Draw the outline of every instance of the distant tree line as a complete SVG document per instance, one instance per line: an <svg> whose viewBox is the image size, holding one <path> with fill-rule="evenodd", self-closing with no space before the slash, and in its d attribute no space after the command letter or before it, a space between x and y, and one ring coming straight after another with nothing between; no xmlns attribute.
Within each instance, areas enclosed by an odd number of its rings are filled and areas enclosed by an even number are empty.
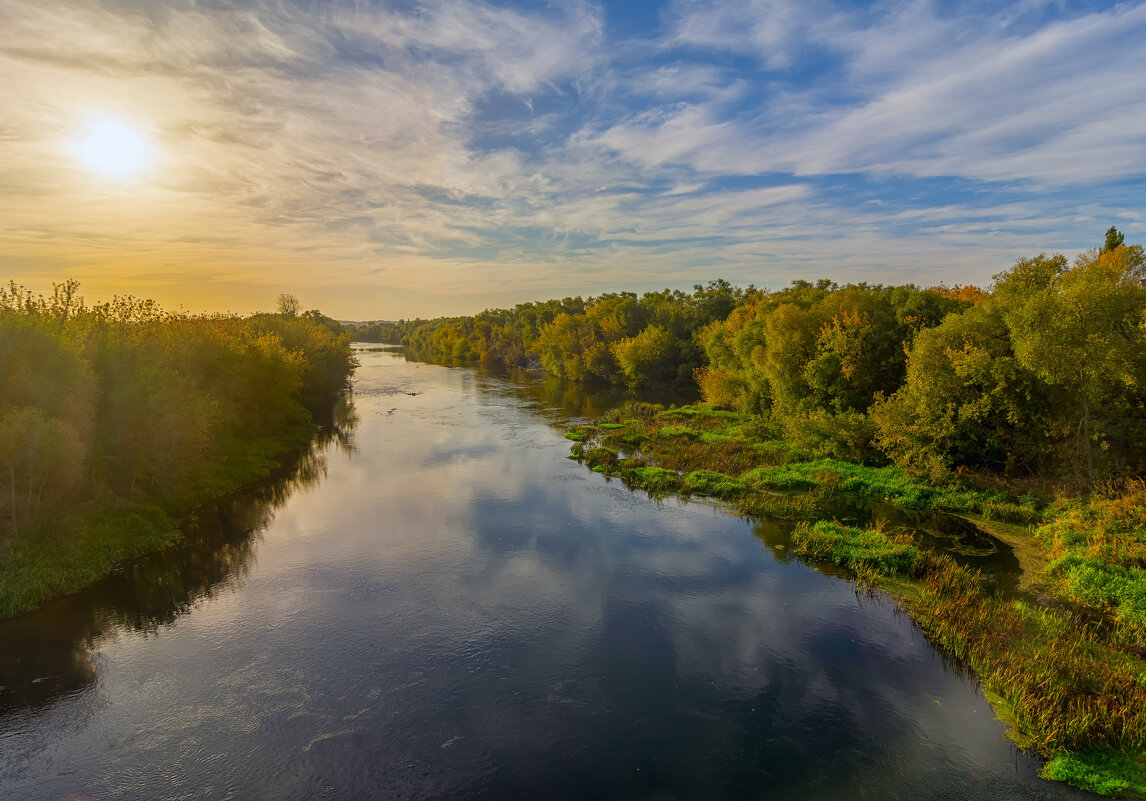
<svg viewBox="0 0 1146 801"><path fill-rule="evenodd" d="M88 307L78 295L76 281L56 285L50 298L33 294L13 283L0 288L0 510L0 535L17 534L57 515L92 506L154 501L165 509L233 487L236 477L250 480L266 472L274 457L305 442L312 430L311 412L345 386L354 364L347 335L335 321L315 311L241 316L169 313L151 301L127 297Z"/></svg>
<svg viewBox="0 0 1146 801"><path fill-rule="evenodd" d="M785 438L813 453L868 462L892 461L915 472L938 476L962 466L1019 474L1079 474L1090 478L1141 473L1146 469L1146 256L1141 246L1125 246L1122 234L1111 227L1103 247L1082 253L1071 265L1061 254L1020 260L987 289L796 282L781 291L741 289L721 280L684 292L623 293L531 303L464 317L385 324L380 341L402 344L428 358L488 361L541 368L570 380L624 383L634 387L697 382L708 405L761 415Z"/></svg>
<svg viewBox="0 0 1146 801"><path fill-rule="evenodd" d="M344 323L343 328L351 337L353 341L400 345L404 334L408 331L406 320L399 321L376 321L357 323Z"/></svg>
<svg viewBox="0 0 1146 801"><path fill-rule="evenodd" d="M406 321L347 328L355 339L405 345L414 352L435 359L490 362L529 368L542 368L554 375L576 381L599 381L636 386L652 384L692 384L692 371L704 363L704 354L695 337L698 331L713 321L723 319L756 290L738 288L723 280L715 280L688 293L674 289L647 293L640 297L631 292L611 293L585 299L578 297L520 304L510 309L486 310L475 316Z"/></svg>

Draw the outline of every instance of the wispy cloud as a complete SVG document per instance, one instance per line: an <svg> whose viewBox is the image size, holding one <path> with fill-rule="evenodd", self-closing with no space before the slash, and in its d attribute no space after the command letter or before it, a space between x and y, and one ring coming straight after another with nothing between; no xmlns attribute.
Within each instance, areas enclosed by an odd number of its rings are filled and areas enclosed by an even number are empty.
<svg viewBox="0 0 1146 801"><path fill-rule="evenodd" d="M984 280L1020 254L1089 245L1112 221L1141 239L1140 195L1146 180L1146 73L1138 67L1137 44L1146 34L1146 3L1091 9L1035 3L949 9L922 2L866 6L746 0L667 3L639 36L612 37L609 28L628 7L582 2L519 5L463 0L404 4L265 0L235 4L0 0L0 262L9 276L33 285L76 275L94 292L140 291L193 306L250 308L285 288L348 317L442 313L556 294L688 284L717 276L774 285L808 274L860 280ZM156 144L156 163L134 182L117 182L86 172L72 157L72 144L90 120L108 116L136 125Z"/></svg>

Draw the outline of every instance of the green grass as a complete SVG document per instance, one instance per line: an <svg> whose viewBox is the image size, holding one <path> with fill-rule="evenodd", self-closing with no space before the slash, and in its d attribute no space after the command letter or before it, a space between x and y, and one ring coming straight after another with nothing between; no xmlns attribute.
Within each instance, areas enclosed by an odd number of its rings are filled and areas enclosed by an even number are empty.
<svg viewBox="0 0 1146 801"><path fill-rule="evenodd" d="M634 467L626 471L625 475L630 485L643 489L655 495L663 495L679 491L682 485L679 474L675 471L653 466Z"/></svg>
<svg viewBox="0 0 1146 801"><path fill-rule="evenodd" d="M726 421L731 420L741 422L747 422L756 419L751 415L731 411L714 409L709 407L694 405L685 405L661 411L658 415L663 418L679 417Z"/></svg>
<svg viewBox="0 0 1146 801"><path fill-rule="evenodd" d="M1107 749L1080 753L1059 753L1045 763L1040 774L1045 779L1063 782L1100 795L1111 796L1133 796L1146 798L1146 762L1141 754L1137 760L1120 752Z"/></svg>
<svg viewBox="0 0 1146 801"><path fill-rule="evenodd" d="M688 493L729 500L738 498L744 494L747 489L745 483L720 472L705 470L695 470L680 476L680 482L684 491Z"/></svg>
<svg viewBox="0 0 1146 801"><path fill-rule="evenodd" d="M0 617L11 617L31 611L48 599L72 593L109 574L122 563L168 545L180 537L176 521L157 507L142 505L126 505L101 508L70 516L52 525L45 525L6 544L0 556Z"/></svg>
<svg viewBox="0 0 1146 801"><path fill-rule="evenodd" d="M1000 492L975 488L958 480L943 486L913 477L896 467L863 465L830 458L813 459L780 437L766 419L696 405L664 410L641 407L636 416L614 413L607 422L577 427L565 435L575 441L589 441L614 449L639 449L638 460L685 474L699 470L726 476L719 483L681 481L672 491L745 498L753 492L782 492L818 490L826 494L840 492L878 499L901 507L978 514L987 519L1026 524L1042 521L1042 508L1033 498L1012 498ZM644 481L637 475L631 483L643 488ZM733 492L731 482L740 482L746 486ZM625 475L623 462L615 469Z"/></svg>
<svg viewBox="0 0 1146 801"><path fill-rule="evenodd" d="M922 555L919 549L907 539L887 537L882 531L843 526L834 522L820 521L811 525L801 524L793 534L792 547L795 554L809 559L828 561L855 570L876 570L880 575L911 574L921 562Z"/></svg>
<svg viewBox="0 0 1146 801"><path fill-rule="evenodd" d="M1042 518L1040 510L1029 501L1011 500L1001 493L958 485L938 486L907 474L897 467L873 467L832 459L820 459L754 469L743 476L750 483L773 489L794 489L818 487L882 500L904 508L937 510L959 513L974 512L991 519L1028 523Z"/></svg>
<svg viewBox="0 0 1146 801"><path fill-rule="evenodd" d="M1139 568L1130 568L1116 564L1109 564L1097 557L1088 558L1075 554L1066 554L1050 564L1049 572L1061 578L1061 588L1068 597L1082 604L1106 612L1119 621L1146 630L1146 572Z"/></svg>
<svg viewBox="0 0 1146 801"><path fill-rule="evenodd" d="M657 433L658 436L663 438L678 437L696 438L700 436L701 432L684 426L663 426Z"/></svg>
<svg viewBox="0 0 1146 801"><path fill-rule="evenodd" d="M269 476L280 466L281 457L305 445L316 429L309 423L289 427L275 437L262 438L229 448L213 470L195 483L193 490L176 496L130 501L111 499L46 522L0 544L0 617L11 617L30 612L51 598L74 593L110 574L123 563L168 546L179 538L179 519L191 509Z"/></svg>
<svg viewBox="0 0 1146 801"><path fill-rule="evenodd" d="M810 490L819 486L820 478L801 469L801 464L785 464L780 466L760 467L746 472L740 477L747 485L757 490Z"/></svg>
<svg viewBox="0 0 1146 801"><path fill-rule="evenodd" d="M1060 497L1054 502L1049 520L1036 531L1036 536L1050 552L1053 559L1047 568L1047 574L1056 584L1058 591L1068 599L1109 617L1132 629L1140 639L1146 639L1146 481L1137 478L1103 486L1089 497Z"/></svg>

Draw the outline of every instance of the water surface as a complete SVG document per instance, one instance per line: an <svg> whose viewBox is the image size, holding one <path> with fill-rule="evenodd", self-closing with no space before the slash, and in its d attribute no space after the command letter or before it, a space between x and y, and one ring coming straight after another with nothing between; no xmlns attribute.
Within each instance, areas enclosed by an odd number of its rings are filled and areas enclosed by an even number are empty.
<svg viewBox="0 0 1146 801"><path fill-rule="evenodd" d="M915 626L887 602L857 595L852 584L787 557L784 521L745 521L705 504L650 500L569 460L562 427L600 413L621 399L558 385L548 379L406 362L399 353L364 348L351 408L342 408L338 429L271 481L200 513L180 547L139 562L91 589L0 628L0 799L518 799L1051 799L1089 796L1037 779L1037 761L1013 749L973 681L931 647Z"/></svg>

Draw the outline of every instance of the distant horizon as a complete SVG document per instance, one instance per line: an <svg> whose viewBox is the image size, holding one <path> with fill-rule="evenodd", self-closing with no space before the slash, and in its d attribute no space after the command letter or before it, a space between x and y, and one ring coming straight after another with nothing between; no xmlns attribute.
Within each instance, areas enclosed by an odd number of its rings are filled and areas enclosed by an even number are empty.
<svg viewBox="0 0 1146 801"><path fill-rule="evenodd" d="M175 1L0 0L0 96L6 113L0 121L0 277L46 293L53 282L76 278L89 301L129 293L193 312L268 310L282 291L338 319L436 318L567 296L683 289L717 278L779 290L796 279L895 284L984 286L1020 258L1097 247L1112 224L1132 243L1146 243L1146 81L1138 46L1146 36L1146 2L885 3L779 0L621 0L372 2L248 0L217 8Z"/></svg>
<svg viewBox="0 0 1146 801"><path fill-rule="evenodd" d="M679 290L691 294L695 286L726 278L718 276L684 283L678 286L658 285L637 289L622 285L592 292L573 289L544 296L527 297L475 306L471 296L458 297L457 311L434 313L396 313L393 317L341 315L336 310L309 302L306 296L283 289L270 288L271 293L250 308L236 308L224 305L200 308L192 307L183 301L165 302L160 296L126 287L106 293L92 294L80 283L78 295L88 306L111 301L115 297L131 296L156 302L166 311L194 314L236 314L241 316L274 312L278 294L293 294L304 311L315 310L342 323L398 322L404 320L475 316L483 311L512 308L520 304L535 303L578 297L585 299L611 293L631 292L640 297L647 293ZM784 283L767 285L751 281L742 282L728 281L735 286L773 292L783 290L799 279L813 283L825 279L841 286L862 283L890 286L915 285L922 289L944 286L952 288L972 285L987 291L994 284L994 276L1013 266L1013 261L994 271L989 279L983 282L953 281L920 282L907 275L899 275L895 281L881 281L862 278L854 281L837 280L830 275L808 275L795 277ZM29 285L16 280L17 284L37 295L51 296L53 285L70 279L53 278L44 285ZM1088 248L1064 254L1071 261ZM1041 251L1020 258L1033 257L1045 252L1049 255L1062 251ZM0 277L5 288L11 279ZM1126 240L1128 245L1139 244Z"/></svg>

